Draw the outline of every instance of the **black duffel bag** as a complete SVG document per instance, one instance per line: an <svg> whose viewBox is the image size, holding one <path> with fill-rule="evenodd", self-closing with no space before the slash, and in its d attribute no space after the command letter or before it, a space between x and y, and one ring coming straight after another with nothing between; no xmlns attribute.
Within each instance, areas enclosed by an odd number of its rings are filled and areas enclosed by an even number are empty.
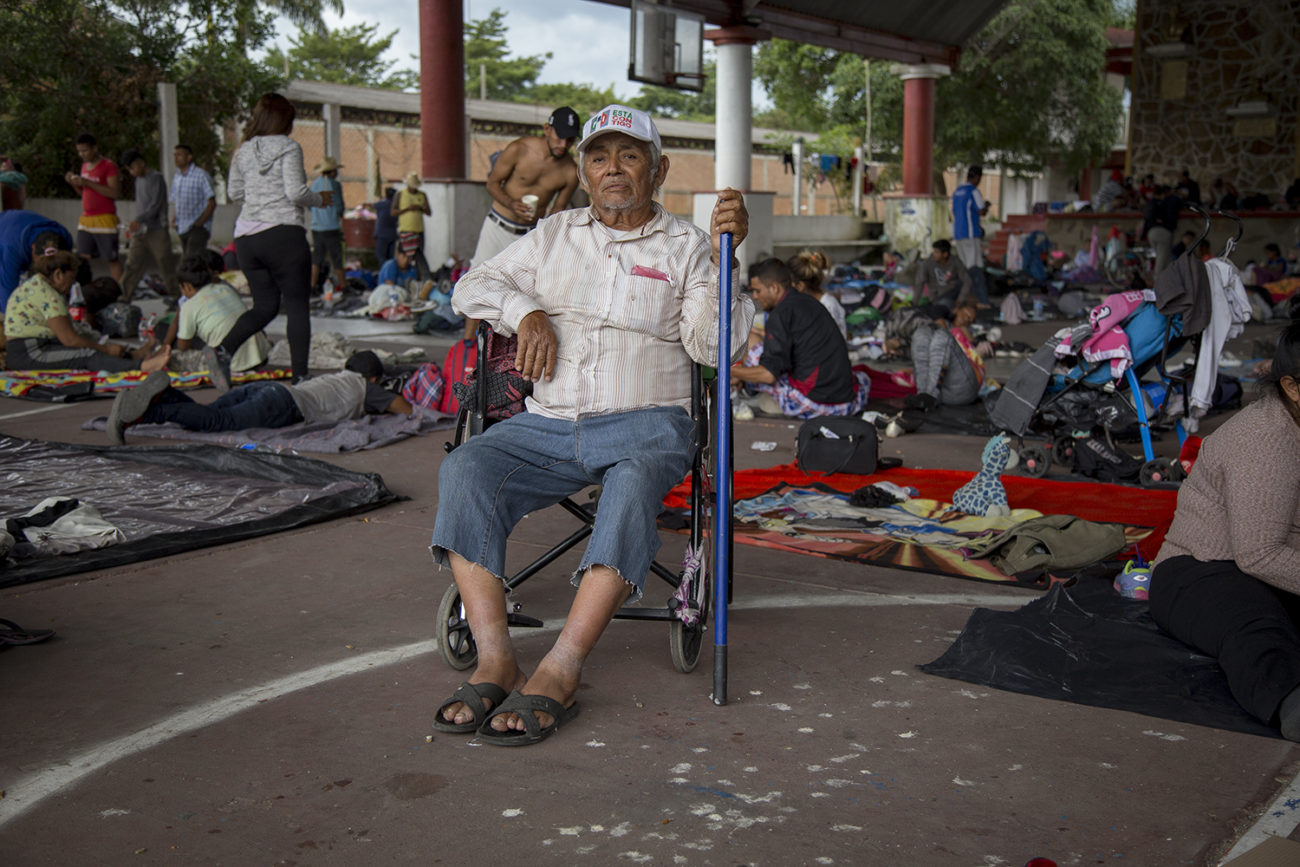
<svg viewBox="0 0 1300 867"><path fill-rule="evenodd" d="M874 425L857 417L822 417L806 420L799 430L796 449L797 462L800 469L807 474L820 473L824 474L843 473L870 475L881 469L902 465L898 459L879 460L878 434Z"/></svg>

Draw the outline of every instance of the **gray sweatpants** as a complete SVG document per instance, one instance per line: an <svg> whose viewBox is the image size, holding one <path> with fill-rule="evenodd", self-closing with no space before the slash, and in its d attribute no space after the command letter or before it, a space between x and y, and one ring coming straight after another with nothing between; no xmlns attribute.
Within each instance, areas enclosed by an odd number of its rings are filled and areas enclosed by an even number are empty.
<svg viewBox="0 0 1300 867"><path fill-rule="evenodd" d="M46 340L38 338L13 338L8 341L6 349L7 356L6 363L9 370L53 370L68 369L119 372L139 369L141 361L135 359L114 357L87 347L67 347L55 340Z"/></svg>
<svg viewBox="0 0 1300 867"><path fill-rule="evenodd" d="M954 337L948 330L920 324L913 333L911 347L918 393L934 395L944 405L963 405L971 403L978 397L980 384L973 367Z"/></svg>

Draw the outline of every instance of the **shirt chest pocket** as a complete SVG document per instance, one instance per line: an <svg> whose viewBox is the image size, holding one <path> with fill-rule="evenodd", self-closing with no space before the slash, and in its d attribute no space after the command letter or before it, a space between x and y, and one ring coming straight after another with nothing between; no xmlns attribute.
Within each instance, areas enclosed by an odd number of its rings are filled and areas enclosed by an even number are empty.
<svg viewBox="0 0 1300 867"><path fill-rule="evenodd" d="M665 340L677 339L682 298L673 282L640 275L622 274L616 282L610 306L609 322L615 327L646 334Z"/></svg>

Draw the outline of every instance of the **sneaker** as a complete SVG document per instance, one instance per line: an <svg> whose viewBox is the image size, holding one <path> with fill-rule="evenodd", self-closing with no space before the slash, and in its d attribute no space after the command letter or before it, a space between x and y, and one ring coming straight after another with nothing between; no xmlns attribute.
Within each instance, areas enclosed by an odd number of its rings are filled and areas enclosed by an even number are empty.
<svg viewBox="0 0 1300 867"><path fill-rule="evenodd" d="M126 427L139 421L159 395L170 386L170 378L167 371L153 371L141 384L120 393L115 398L108 417L106 430L111 443L118 445L125 445L124 432Z"/></svg>
<svg viewBox="0 0 1300 867"><path fill-rule="evenodd" d="M1130 599L1145 600L1149 598L1149 586L1151 571L1150 565L1137 565L1135 560L1131 559L1126 562L1123 571L1116 577L1113 587L1120 595Z"/></svg>
<svg viewBox="0 0 1300 867"><path fill-rule="evenodd" d="M231 389L230 354L221 347L205 346L202 351L202 356L212 382L219 394L224 394Z"/></svg>

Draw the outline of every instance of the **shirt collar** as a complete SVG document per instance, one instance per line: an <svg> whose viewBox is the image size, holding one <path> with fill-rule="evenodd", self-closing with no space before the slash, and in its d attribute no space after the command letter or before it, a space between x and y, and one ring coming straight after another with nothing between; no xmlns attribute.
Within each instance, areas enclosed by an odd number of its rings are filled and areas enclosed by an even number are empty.
<svg viewBox="0 0 1300 867"><path fill-rule="evenodd" d="M687 233L687 228L678 221L657 202L652 202L654 214L649 221L641 226L629 231L628 237L646 237L662 230L671 237ZM576 225L590 225L600 223L599 215L593 204L582 211L576 221Z"/></svg>

